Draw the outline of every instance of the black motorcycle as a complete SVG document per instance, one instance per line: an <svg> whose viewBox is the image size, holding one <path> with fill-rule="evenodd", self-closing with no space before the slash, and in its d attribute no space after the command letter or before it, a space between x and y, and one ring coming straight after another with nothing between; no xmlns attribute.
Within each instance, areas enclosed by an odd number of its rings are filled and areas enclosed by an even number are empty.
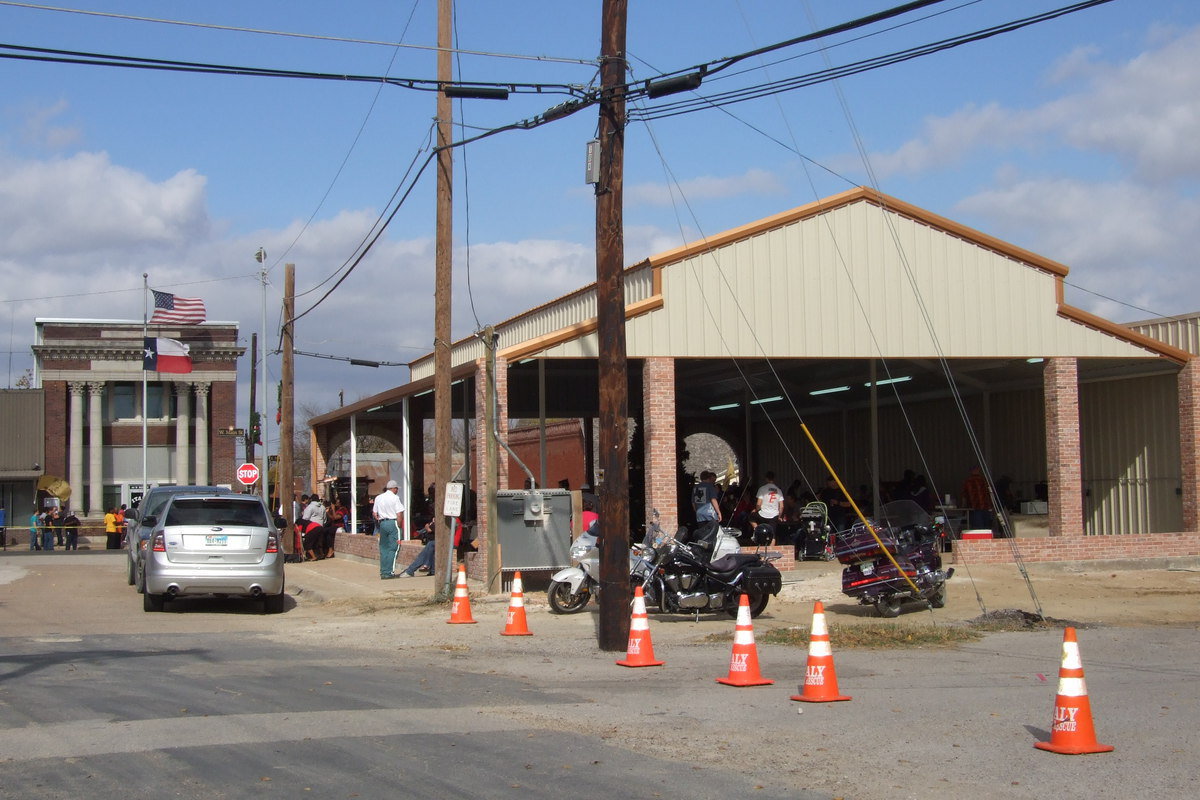
<svg viewBox="0 0 1200 800"><path fill-rule="evenodd" d="M656 606L663 613L695 614L724 611L736 619L741 595L748 595L751 615L755 618L764 611L771 595L780 593L782 582L780 572L770 561L780 556L760 553L726 552L736 548L736 538L715 523L697 530L693 537L682 531L676 537L659 541L648 556L653 565L641 584L648 606Z"/></svg>
<svg viewBox="0 0 1200 800"><path fill-rule="evenodd" d="M842 574L842 592L864 604L872 604L882 617L897 617L904 602L923 602L934 608L942 608L946 601L945 583L953 574L953 568L943 572L940 551L944 532L918 504L910 500L898 500L884 505L871 527L874 533L860 522L836 535L834 552L839 561L846 565Z"/></svg>

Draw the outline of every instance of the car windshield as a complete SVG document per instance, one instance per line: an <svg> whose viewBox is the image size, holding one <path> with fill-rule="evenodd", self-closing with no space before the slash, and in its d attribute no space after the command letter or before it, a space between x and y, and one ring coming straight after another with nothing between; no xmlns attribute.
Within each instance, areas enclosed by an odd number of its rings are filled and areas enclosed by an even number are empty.
<svg viewBox="0 0 1200 800"><path fill-rule="evenodd" d="M267 527L268 523L264 509L260 502L226 497L224 498L176 498L167 511L166 526L185 525L214 526L218 525Z"/></svg>

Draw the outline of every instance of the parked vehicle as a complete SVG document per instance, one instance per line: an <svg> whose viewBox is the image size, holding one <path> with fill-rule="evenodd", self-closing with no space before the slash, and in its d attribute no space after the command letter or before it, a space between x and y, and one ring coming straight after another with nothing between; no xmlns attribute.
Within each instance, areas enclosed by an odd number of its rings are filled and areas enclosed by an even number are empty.
<svg viewBox="0 0 1200 800"><path fill-rule="evenodd" d="M777 568L769 562L780 556L759 552L743 553L737 543L738 530L711 524L688 536L683 531L654 548L653 569L642 584L648 607L655 606L663 613L684 613L698 615L703 612L724 612L736 618L741 594L748 594L751 614L755 618L766 609L770 596L781 591L782 579Z"/></svg>
<svg viewBox="0 0 1200 800"><path fill-rule="evenodd" d="M150 531L150 544L145 553L143 607L145 611L162 611L167 600L183 596L212 594L262 599L266 613L280 613L284 606L284 555L280 546L280 533L286 522L281 518L272 519L261 497L228 493L197 495L182 493L170 498L159 514L143 516L142 525Z"/></svg>
<svg viewBox="0 0 1200 800"><path fill-rule="evenodd" d="M126 543L128 584L135 587L139 593L143 591L142 570L145 550L150 532L149 528L143 529L141 519L147 515L158 515L168 500L178 494L232 494L231 490L226 487L189 485L154 487L143 497L137 508L127 510L126 515Z"/></svg>
<svg viewBox="0 0 1200 800"><path fill-rule="evenodd" d="M575 565L558 571L552 577L547 591L550 608L554 613L569 614L583 611L592 597L598 595L600 583L599 578L599 551L597 539L598 521L577 538L569 551ZM654 548L642 543L635 543L630 550L630 584L641 584L653 567Z"/></svg>
<svg viewBox="0 0 1200 800"><path fill-rule="evenodd" d="M865 605L873 605L882 617L897 617L904 602L923 602L934 608L942 608L946 602L946 583L955 570L943 571L940 552L943 535L941 527L913 500L897 500L884 505L870 529L861 522L837 534L834 551L839 561L846 565L842 574L842 591Z"/></svg>

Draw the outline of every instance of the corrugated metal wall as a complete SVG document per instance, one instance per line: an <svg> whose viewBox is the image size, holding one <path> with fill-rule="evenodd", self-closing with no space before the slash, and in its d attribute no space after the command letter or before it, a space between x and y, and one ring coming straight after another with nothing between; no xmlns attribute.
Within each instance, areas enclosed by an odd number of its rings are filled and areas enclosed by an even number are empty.
<svg viewBox="0 0 1200 800"><path fill-rule="evenodd" d="M1194 354L1200 354L1200 315L1194 314L1188 316L1142 322L1138 323L1132 323L1128 326L1138 332L1155 338L1170 345Z"/></svg>
<svg viewBox="0 0 1200 800"><path fill-rule="evenodd" d="M0 390L0 472L22 472L37 471L44 462L44 392L39 389L24 390Z"/></svg>
<svg viewBox="0 0 1200 800"><path fill-rule="evenodd" d="M1080 410L1083 446L1082 458L1086 529L1089 534L1143 533L1175 532L1182 530L1182 497L1176 493L1181 485L1177 379L1172 375L1084 384L1080 389Z"/></svg>

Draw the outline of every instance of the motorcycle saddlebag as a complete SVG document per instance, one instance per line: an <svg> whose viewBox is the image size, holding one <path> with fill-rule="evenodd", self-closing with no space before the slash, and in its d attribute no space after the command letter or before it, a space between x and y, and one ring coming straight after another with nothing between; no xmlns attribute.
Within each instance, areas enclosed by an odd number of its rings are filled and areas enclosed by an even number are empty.
<svg viewBox="0 0 1200 800"><path fill-rule="evenodd" d="M782 587L781 573L771 564L761 564L754 566L747 567L743 587L748 593L759 593L778 594Z"/></svg>
<svg viewBox="0 0 1200 800"><path fill-rule="evenodd" d="M835 555L842 564L850 564L873 559L884 554L879 543L867 527L860 522L854 524L850 529L836 533L834 548ZM894 554L898 552L899 547L891 528L877 528L876 533L886 548Z"/></svg>

